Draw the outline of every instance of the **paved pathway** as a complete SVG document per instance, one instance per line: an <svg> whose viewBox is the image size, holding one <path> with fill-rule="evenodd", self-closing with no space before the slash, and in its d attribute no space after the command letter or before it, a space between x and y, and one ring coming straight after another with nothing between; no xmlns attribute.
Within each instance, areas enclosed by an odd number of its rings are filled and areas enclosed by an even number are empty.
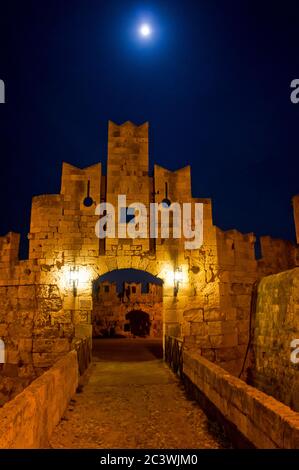
<svg viewBox="0 0 299 470"><path fill-rule="evenodd" d="M52 436L50 444L52 448L197 448L222 448L223 444L218 436L211 431L207 418L199 406L186 398L183 388L176 376L170 370L161 359L161 345L156 340L142 339L109 339L94 341L93 362L85 377L81 393L75 395L59 425Z"/></svg>

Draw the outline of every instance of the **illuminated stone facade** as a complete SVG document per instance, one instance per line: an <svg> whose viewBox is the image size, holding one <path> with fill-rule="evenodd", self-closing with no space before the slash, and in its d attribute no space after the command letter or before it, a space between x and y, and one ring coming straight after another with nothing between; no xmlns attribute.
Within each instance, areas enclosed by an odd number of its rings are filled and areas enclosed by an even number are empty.
<svg viewBox="0 0 299 470"><path fill-rule="evenodd" d="M104 282L99 283L94 294L92 318L93 328L93 337L119 335L132 337L133 336L139 336L162 337L163 327L163 317L162 313L163 303L163 299L162 286L154 283L147 283L147 288L145 293L142 289L142 283L125 282L122 289L118 293L116 283ZM140 320L146 319L147 324L139 328L138 322L135 326L129 316L132 312L141 317Z"/></svg>
<svg viewBox="0 0 299 470"><path fill-rule="evenodd" d="M253 356L250 383L281 401L299 412L299 364L291 363L291 342L297 339L299 344L299 268L297 268L263 278L259 284L258 289L257 305L254 320L254 327L252 333L252 354ZM299 354L295 355L299 358Z"/></svg>
<svg viewBox="0 0 299 470"><path fill-rule="evenodd" d="M29 259L20 261L18 257L19 234L11 233L0 239L0 335L6 343L6 361L25 376L34 368L39 370L51 364L70 349L75 337L92 337L93 287L101 275L117 269L132 268L145 271L163 280L163 295L161 313L164 334L183 337L188 348L195 349L210 360L215 361L236 375L241 369L248 343L251 296L254 282L265 275L292 268L296 265L297 248L283 242L279 243L267 237L262 240L263 258L257 262L254 252L255 236L251 234L242 234L235 230L224 232L214 225L212 217L212 204L210 199L193 198L191 191L191 171L189 166L173 172L155 164L153 174L149 173L148 150L148 123L138 126L129 122L119 125L109 122L107 175L103 175L101 163L82 169L63 162L60 194L36 196L32 202ZM143 239L119 238L100 240L94 230L99 217L95 212L96 206L103 201L115 204L118 194L125 194L129 203L137 201L148 207L151 202L160 202L166 198L173 202L203 203L203 247L195 250L185 250L184 239L162 239L160 229L158 239ZM182 273L182 280L176 292L173 277L178 267ZM276 246L279 256L269 255L269 246ZM77 274L78 282L73 280Z"/></svg>

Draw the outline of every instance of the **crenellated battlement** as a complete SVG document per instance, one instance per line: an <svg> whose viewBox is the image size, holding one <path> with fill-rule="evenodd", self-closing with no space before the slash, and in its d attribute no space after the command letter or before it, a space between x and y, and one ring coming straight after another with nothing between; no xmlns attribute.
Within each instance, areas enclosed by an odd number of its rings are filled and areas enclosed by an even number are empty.
<svg viewBox="0 0 299 470"><path fill-rule="evenodd" d="M18 261L19 257L19 252L20 234L13 232L9 232L7 235L0 237L0 266L10 265Z"/></svg>
<svg viewBox="0 0 299 470"><path fill-rule="evenodd" d="M218 363L235 374L240 372L248 345L250 309L253 285L264 276L285 269L290 269L298 264L298 248L290 243L265 237L261 239L262 260L255 260L255 234L242 234L236 230L222 231L213 224L211 199L192 197L190 165L174 171L155 165L153 176L149 176L148 122L138 125L128 121L120 125L110 121L108 127L107 175L103 175L101 162L81 169L67 162L63 162L60 193L35 196L32 200L31 220L29 238L29 259L20 263L18 258L19 235L12 233L0 238L0 283L2 287L3 309L1 323L7 344L9 360L16 366L21 360L24 366L47 367L55 361L61 352L69 349L74 338L90 337L93 321L99 308L108 322L115 317L105 301L116 307L120 329L129 321L125 316L137 307L150 317L151 327L150 334L161 335L163 326L165 334L183 337L190 348L195 348L209 359ZM175 227L173 213L169 214L169 237L163 234L161 213L158 218L156 236L150 232L150 210L153 204L163 202L168 208L170 203L186 204L193 209L198 202L202 205L203 243L196 249L186 249L184 236L172 237ZM114 285L99 296L94 296L94 284L106 273L122 269L134 269L148 273L163 281L163 286L150 285L147 293L142 292L140 284L126 283L123 295L119 296ZM101 202L108 203L124 214L125 231L116 230L111 238L101 239L97 236L96 225L102 215L95 211ZM145 230L141 236L133 237L129 234L128 208L133 209L137 202L145 208L146 218L140 224ZM299 224L299 195L293 199L297 236ZM188 224L193 227L195 216L191 212L187 214ZM124 206L118 207L118 195L125 195Z"/></svg>

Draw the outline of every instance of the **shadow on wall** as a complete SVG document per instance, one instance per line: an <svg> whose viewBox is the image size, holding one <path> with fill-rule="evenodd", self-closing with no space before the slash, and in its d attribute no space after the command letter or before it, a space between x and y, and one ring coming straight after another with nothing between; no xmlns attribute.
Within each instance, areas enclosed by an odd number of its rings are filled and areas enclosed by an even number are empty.
<svg viewBox="0 0 299 470"><path fill-rule="evenodd" d="M140 310L132 310L132 311L127 314L126 313L126 318L129 322L130 330L132 334L132 335L136 336L143 337L149 336L150 332L150 330L151 322L148 314Z"/></svg>

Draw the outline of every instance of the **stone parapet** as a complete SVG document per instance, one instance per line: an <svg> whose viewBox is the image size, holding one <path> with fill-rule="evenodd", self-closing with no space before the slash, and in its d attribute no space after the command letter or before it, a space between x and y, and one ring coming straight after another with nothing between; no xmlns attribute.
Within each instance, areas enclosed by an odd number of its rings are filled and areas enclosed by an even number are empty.
<svg viewBox="0 0 299 470"><path fill-rule="evenodd" d="M6 404L0 410L1 433L0 438L0 448L42 448L47 446L49 438L54 428L60 420L71 398L74 394L78 385L78 360L76 351L71 351L56 363L51 368L41 376L30 384L26 389L12 400Z"/></svg>
<svg viewBox="0 0 299 470"><path fill-rule="evenodd" d="M252 364L250 378L252 385L270 394L295 410L299 412L299 364L294 364L291 360L291 343L295 340L299 340L299 267L281 273L265 277L259 282L257 297L257 304L253 326L252 341Z"/></svg>
<svg viewBox="0 0 299 470"><path fill-rule="evenodd" d="M299 414L295 412L275 399L256 389L228 373L223 369L194 352L183 351L183 372L185 376L198 390L203 402L205 401L218 412L217 418L221 417L224 423L233 428L242 436L244 440L256 448L267 449L283 448L288 449L299 449Z"/></svg>

